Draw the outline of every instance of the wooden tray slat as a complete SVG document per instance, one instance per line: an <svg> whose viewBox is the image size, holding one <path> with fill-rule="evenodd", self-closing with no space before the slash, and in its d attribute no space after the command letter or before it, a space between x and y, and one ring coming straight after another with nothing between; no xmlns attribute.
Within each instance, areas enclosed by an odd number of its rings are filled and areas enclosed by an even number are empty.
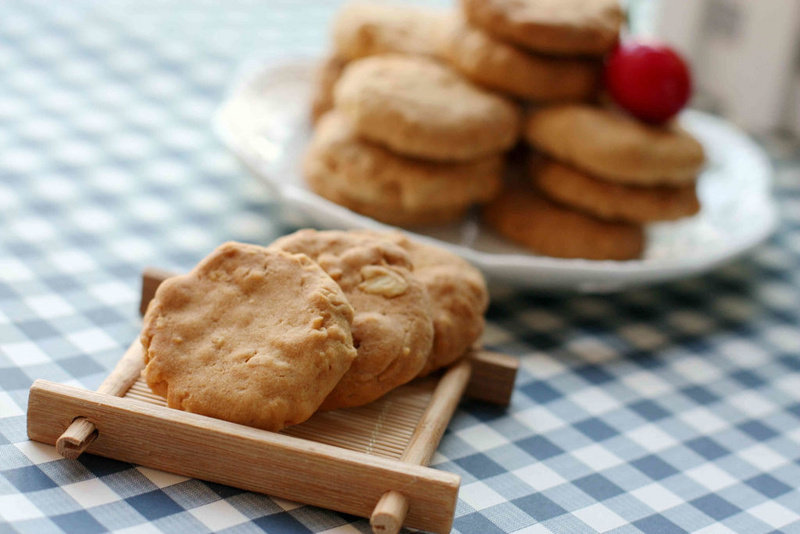
<svg viewBox="0 0 800 534"><path fill-rule="evenodd" d="M434 378L412 382L397 389L377 401L361 407L318 413L306 422L282 430L283 434L377 456L399 459L405 450L421 417L429 403L437 382ZM166 407L166 402L164 398L154 394L141 376L122 397L153 405Z"/></svg>

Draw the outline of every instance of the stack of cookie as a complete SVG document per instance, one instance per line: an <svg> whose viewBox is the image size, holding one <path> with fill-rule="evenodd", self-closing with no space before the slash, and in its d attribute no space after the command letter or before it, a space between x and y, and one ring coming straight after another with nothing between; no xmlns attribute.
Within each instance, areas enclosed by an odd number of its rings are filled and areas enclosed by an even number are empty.
<svg viewBox="0 0 800 534"><path fill-rule="evenodd" d="M477 87L446 66L425 57L394 54L367 57L348 64L334 88L334 108L319 120L304 162L304 173L311 188L320 195L357 212L391 224L406 226L443 223L457 219L473 204L488 201L496 195L501 183L504 152L517 142L520 125L519 109L512 102Z"/></svg>
<svg viewBox="0 0 800 534"><path fill-rule="evenodd" d="M675 125L651 126L612 110L574 102L595 100L602 59L618 41L623 15L618 0L461 0L462 19L450 23L441 40L441 55L468 78L484 86L534 104L523 133L530 146L536 151L520 179L512 180L503 191L484 211L484 220L500 234L539 253L559 257L624 260L640 257L646 244L643 224L693 215L699 208L694 182L704 159L701 145Z"/></svg>
<svg viewBox="0 0 800 534"><path fill-rule="evenodd" d="M319 119L303 166L308 185L319 195L357 212L387 223L403 226L439 224L459 219L472 204L487 202L499 192L504 165L503 154L518 141L521 120L519 107L508 99L478 87L437 59L445 26L452 13L381 4L349 4L338 15L333 26L334 59L330 59L321 69L311 113Z"/></svg>
<svg viewBox="0 0 800 534"><path fill-rule="evenodd" d="M409 226L443 223L459 219L471 205L491 200L499 194L504 165L503 154L515 143L518 129L517 109L510 99L538 103L584 100L595 97L602 57L616 41L623 16L617 0L549 2L539 0L514 6L500 0L463 1L459 12L365 2L350 3L340 10L332 25L333 54L319 71L312 107L316 129L304 163L304 173L312 191L354 211L391 224Z"/></svg>
<svg viewBox="0 0 800 534"><path fill-rule="evenodd" d="M318 194L355 211L394 225L409 226L455 221L473 204L489 201L483 219L500 234L539 253L553 256L622 260L640 257L645 247L644 224L694 215L700 209L694 185L704 158L701 145L674 124L653 126L596 103L603 59L618 41L624 14L617 0L461 0L458 13L378 4L351 4L340 12L334 24L335 59L328 62L319 81L314 113L328 112L319 122L303 167L310 187ZM516 140L517 109L512 101L530 108L524 136L535 152L521 180L512 180L500 191L503 156Z"/></svg>
<svg viewBox="0 0 800 534"><path fill-rule="evenodd" d="M441 55L469 79L488 88L525 101L539 103L587 100L593 98L597 92L602 58L616 43L624 15L617 0L534 0L510 2L506 0L461 0L461 16L453 17L441 39Z"/></svg>
<svg viewBox="0 0 800 534"><path fill-rule="evenodd" d="M280 239L268 247L233 243L223 244L188 273L165 280L146 311L141 338L145 354L145 377L153 392L166 398L168 406L274 431L308 419L317 409L328 410L366 404L416 377L423 376L462 357L482 333L489 294L481 274L467 262L443 250L413 242L398 233L354 232L304 230Z"/></svg>
<svg viewBox="0 0 800 534"><path fill-rule="evenodd" d="M527 171L527 184L505 192L485 209L485 220L501 234L538 252L552 256L623 260L640 257L645 245L644 224L690 216L698 212L700 207L696 193L696 178L704 162L703 146L674 123L658 126L646 124L620 112L586 105L572 104L544 108L531 112L523 134L531 146L543 155L532 160ZM552 231L558 228L558 239Z"/></svg>

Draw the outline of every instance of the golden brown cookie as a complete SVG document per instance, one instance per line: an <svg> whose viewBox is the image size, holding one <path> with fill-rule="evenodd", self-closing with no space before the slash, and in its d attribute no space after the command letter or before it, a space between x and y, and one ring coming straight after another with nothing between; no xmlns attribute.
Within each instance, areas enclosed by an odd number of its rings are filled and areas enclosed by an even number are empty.
<svg viewBox="0 0 800 534"><path fill-rule="evenodd" d="M323 60L318 67L314 77L311 112L312 122L316 122L322 115L333 108L333 88L346 64L346 61L336 56L330 56Z"/></svg>
<svg viewBox="0 0 800 534"><path fill-rule="evenodd" d="M357 132L361 137L383 145L395 152L408 156L441 161L467 161L499 153L511 147L518 138L520 120L518 107L508 100L479 88L448 67L426 58L415 56L384 55L366 58L348 64L334 91L335 107L351 119Z"/></svg>
<svg viewBox="0 0 800 534"><path fill-rule="evenodd" d="M489 296L485 281L481 273L467 261L443 249L410 240L399 232L380 234L408 251L414 268L414 275L425 287L431 298L433 313L434 338L433 349L426 365L420 373L421 377L439 368L449 365L464 355L481 336L484 326L484 317L489 301Z"/></svg>
<svg viewBox="0 0 800 534"><path fill-rule="evenodd" d="M649 125L623 114L602 108L578 104L565 104L537 109L529 115L525 128L525 137L532 146L554 158L605 180L634 185L687 185L694 182L704 163L704 152L701 144L674 122L661 126Z"/></svg>
<svg viewBox="0 0 800 534"><path fill-rule="evenodd" d="M334 185L318 176L310 176L308 180L309 185L313 191L330 201L359 214L387 224L407 228L443 225L459 220L464 217L467 210L465 207L416 210L412 212L405 210L398 209L395 205L378 202L364 202L350 197L345 193L332 187Z"/></svg>
<svg viewBox="0 0 800 534"><path fill-rule="evenodd" d="M304 173L311 189L322 196L356 211L392 224L425 224L450 220L459 216L472 204L487 201L499 191L504 160L499 156L491 156L470 162L460 163L431 162L400 156L378 145L360 139L346 116L334 110L323 117L319 122L304 160Z"/></svg>
<svg viewBox="0 0 800 534"><path fill-rule="evenodd" d="M384 4L373 2L352 2L343 7L335 17L332 34L335 54L347 60L351 60L374 55L390 53L436 56L439 48L438 39L442 25L447 18L452 15L449 11L396 4Z"/></svg>
<svg viewBox="0 0 800 534"><path fill-rule="evenodd" d="M496 39L484 31L454 17L442 39L442 54L454 67L472 81L492 89L520 98L535 101L557 101L580 100L592 97L597 89L600 62L575 58L560 58L530 53L505 42Z"/></svg>
<svg viewBox="0 0 800 534"><path fill-rule="evenodd" d="M694 184L675 186L659 186L645 187L620 184L598 179L583 172L551 160L552 161L532 161L530 171L533 182L547 196L563 204L580 210L603 219L625 221L635 223L672 220L696 214L700 208Z"/></svg>
<svg viewBox="0 0 800 534"><path fill-rule="evenodd" d="M366 404L380 397L392 389L413 379L426 364L433 344L433 326L430 300L423 284L412 275L412 264L408 254L400 247L375 235L354 232L302 230L277 240L270 247L290 252L306 254L314 260L338 283L354 310L352 326L353 341L358 354L352 365L322 404L321 409L327 410Z"/></svg>
<svg viewBox="0 0 800 534"><path fill-rule="evenodd" d="M153 392L166 397L168 406L273 431L304 421L311 416L350 367L356 356L350 327L354 312L339 286L319 266L304 255L231 242L221 245L187 274L167 279L159 288L145 315L141 339L145 353L145 377Z"/></svg>
<svg viewBox="0 0 800 534"><path fill-rule="evenodd" d="M498 37L534 51L551 54L580 55L601 55L609 51L617 41L624 16L618 0L461 0L463 11L471 23Z"/></svg>
<svg viewBox="0 0 800 534"><path fill-rule="evenodd" d="M565 258L582 258L596 260L628 260L640 257L644 248L644 233L641 226L618 222L604 221L561 206L547 199L531 188L509 187L495 200L484 208L484 221L499 234L540 254Z"/></svg>
<svg viewBox="0 0 800 534"><path fill-rule="evenodd" d="M320 196L354 212L387 224L407 228L414 228L443 225L459 220L465 216L467 208L461 207L453 209L438 209L422 210L411 212L397 209L396 206L379 202L369 203L353 199L342 192L333 188L331 183L317 177L311 176L307 180L311 189Z"/></svg>

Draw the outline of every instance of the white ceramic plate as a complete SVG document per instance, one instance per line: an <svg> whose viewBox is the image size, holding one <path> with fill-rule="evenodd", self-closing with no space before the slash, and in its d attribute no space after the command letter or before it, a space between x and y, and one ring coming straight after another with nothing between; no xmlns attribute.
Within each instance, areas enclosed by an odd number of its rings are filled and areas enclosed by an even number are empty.
<svg viewBox="0 0 800 534"><path fill-rule="evenodd" d="M490 278L528 287L561 289L570 288L582 291L615 291L626 287L675 279L706 271L745 252L766 238L776 227L777 211L770 194L771 166L764 152L744 134L725 121L697 111L685 111L681 121L705 146L709 163L699 182L698 192L703 208L697 216L676 222L655 224L648 227L648 243L643 259L628 261L597 261L537 256L507 242L482 227L474 216L456 224L409 232L413 237L445 247L471 261ZM281 197L286 212L296 224L310 223L323 228L358 228L381 229L387 226L323 199L307 189L300 171L302 153L310 135L308 113L312 76L316 59L293 59L280 63L253 60L244 65L228 96L215 117L215 127L222 140L251 171Z"/></svg>

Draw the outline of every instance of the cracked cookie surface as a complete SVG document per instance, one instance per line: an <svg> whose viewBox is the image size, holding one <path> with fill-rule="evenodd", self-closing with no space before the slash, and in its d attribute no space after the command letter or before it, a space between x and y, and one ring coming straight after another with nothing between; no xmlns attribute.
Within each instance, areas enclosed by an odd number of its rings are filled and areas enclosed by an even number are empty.
<svg viewBox="0 0 800 534"><path fill-rule="evenodd" d="M483 333L485 321L484 316L489 304L489 295L485 280L480 271L465 260L446 250L409 239L399 232L389 232L381 234L407 251L414 267L414 276L423 283L430 297L433 315L434 335L433 348L427 362L419 375L424 376L440 368L451 364L466 354ZM360 231L366 233L373 233L370 231Z"/></svg>
<svg viewBox="0 0 800 534"><path fill-rule="evenodd" d="M220 246L188 273L170 278L161 284L145 315L141 339L145 354L145 377L152 390L165 398L171 407L273 431L302 422L312 415L350 367L356 356L351 334L353 310L337 283L307 256L251 245L230 242Z"/></svg>
<svg viewBox="0 0 800 534"><path fill-rule="evenodd" d="M323 403L321 409L327 410L366 404L414 378L427 363L433 343L433 325L430 300L424 286L412 273L413 267L409 256L403 248L375 234L354 232L302 230L274 241L270 247L294 253L306 254L320 265L339 285L354 309L352 331L357 357L348 371Z"/></svg>

